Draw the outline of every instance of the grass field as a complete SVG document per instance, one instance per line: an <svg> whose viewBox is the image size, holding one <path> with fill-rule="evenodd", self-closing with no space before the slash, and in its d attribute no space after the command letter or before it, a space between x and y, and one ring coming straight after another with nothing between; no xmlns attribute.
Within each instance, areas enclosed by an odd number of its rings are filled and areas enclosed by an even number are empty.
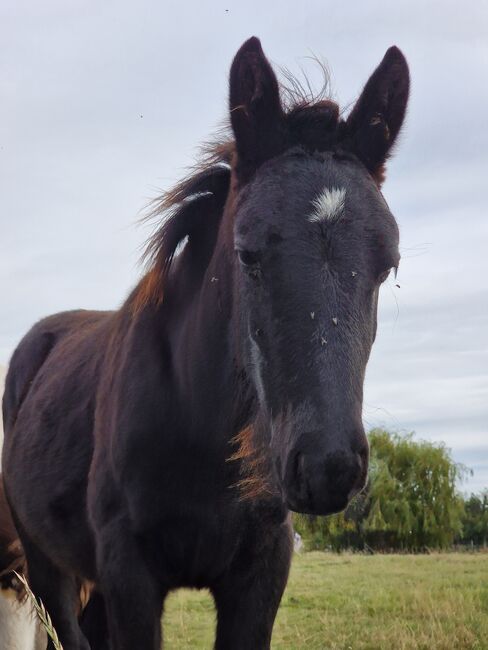
<svg viewBox="0 0 488 650"><path fill-rule="evenodd" d="M337 555L314 552L295 556L289 583L281 604L273 635L273 649L352 649L385 649L392 650L415 649L488 649L488 554L378 555ZM213 648L215 613L211 597L205 592L180 591L171 595L167 602L164 624L166 650Z"/></svg>

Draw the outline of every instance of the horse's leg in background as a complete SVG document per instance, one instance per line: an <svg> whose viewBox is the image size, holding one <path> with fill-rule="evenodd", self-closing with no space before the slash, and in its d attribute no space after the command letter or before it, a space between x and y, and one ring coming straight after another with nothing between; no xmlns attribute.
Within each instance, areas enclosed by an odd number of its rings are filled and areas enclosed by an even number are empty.
<svg viewBox="0 0 488 650"><path fill-rule="evenodd" d="M52 563L50 559L35 545L29 539L20 529L19 534L25 553L28 569L30 587L37 598L41 600L50 616L64 650L90 650L89 646L80 629L77 618L77 614L79 603L79 585L75 577L64 573ZM47 649L53 650L54 646L50 640Z"/></svg>
<svg viewBox="0 0 488 650"><path fill-rule="evenodd" d="M110 642L110 649L115 650L160 650L162 641L161 634L161 617L165 592L158 583L157 577L150 572L149 564L143 556L131 530L129 522L121 515L104 524L102 528L96 530L98 577L98 583L105 600Z"/></svg>
<svg viewBox="0 0 488 650"><path fill-rule="evenodd" d="M263 549L253 550L252 554L244 553L236 560L235 565L222 581L212 589L217 609L217 630L215 650L268 650L270 646L272 630L276 615L287 581L292 552L291 533L282 530L271 546L267 544Z"/></svg>
<svg viewBox="0 0 488 650"><path fill-rule="evenodd" d="M90 596L89 600L80 617L79 622L82 631L89 643L91 650L109 650L108 626L105 607L105 603L103 597L96 589Z"/></svg>

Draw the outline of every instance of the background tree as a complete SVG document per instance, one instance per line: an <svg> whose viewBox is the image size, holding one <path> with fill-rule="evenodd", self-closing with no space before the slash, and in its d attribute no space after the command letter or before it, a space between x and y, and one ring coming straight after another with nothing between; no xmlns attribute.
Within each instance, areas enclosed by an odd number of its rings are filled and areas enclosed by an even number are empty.
<svg viewBox="0 0 488 650"><path fill-rule="evenodd" d="M369 435L372 454L371 476L368 493L367 513L363 525L363 530L370 541L397 548L416 550L426 547L445 548L451 546L455 538L462 531L463 501L457 490L457 480L463 478L466 471L464 467L453 462L449 451L444 444L421 441L415 441L413 433L402 435L375 428Z"/></svg>
<svg viewBox="0 0 488 650"><path fill-rule="evenodd" d="M488 543L488 489L484 489L479 495L471 494L470 498L465 501L465 513L463 519L463 523L462 540L463 542L486 547Z"/></svg>

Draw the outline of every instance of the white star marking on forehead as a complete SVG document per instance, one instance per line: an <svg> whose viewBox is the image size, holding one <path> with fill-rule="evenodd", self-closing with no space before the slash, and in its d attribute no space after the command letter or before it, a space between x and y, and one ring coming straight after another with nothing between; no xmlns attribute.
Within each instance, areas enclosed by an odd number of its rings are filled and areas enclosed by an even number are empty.
<svg viewBox="0 0 488 650"><path fill-rule="evenodd" d="M312 203L314 209L313 213L309 216L309 221L317 223L331 223L337 221L343 213L345 205L345 196L346 192L344 188L326 188L323 192L314 199Z"/></svg>

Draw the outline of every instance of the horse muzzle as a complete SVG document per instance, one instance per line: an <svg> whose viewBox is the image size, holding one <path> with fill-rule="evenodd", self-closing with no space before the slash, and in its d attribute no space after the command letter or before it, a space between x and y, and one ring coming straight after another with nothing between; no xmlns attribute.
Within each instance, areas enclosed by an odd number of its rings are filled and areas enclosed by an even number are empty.
<svg viewBox="0 0 488 650"><path fill-rule="evenodd" d="M289 509L301 513L316 515L328 515L345 509L351 499L362 490L366 483L369 451L364 431L356 432L354 438L355 444L349 448L341 447L330 450L323 449L323 445L312 445L310 437L316 437L316 434L302 434L297 444L289 453L282 483L285 498Z"/></svg>

